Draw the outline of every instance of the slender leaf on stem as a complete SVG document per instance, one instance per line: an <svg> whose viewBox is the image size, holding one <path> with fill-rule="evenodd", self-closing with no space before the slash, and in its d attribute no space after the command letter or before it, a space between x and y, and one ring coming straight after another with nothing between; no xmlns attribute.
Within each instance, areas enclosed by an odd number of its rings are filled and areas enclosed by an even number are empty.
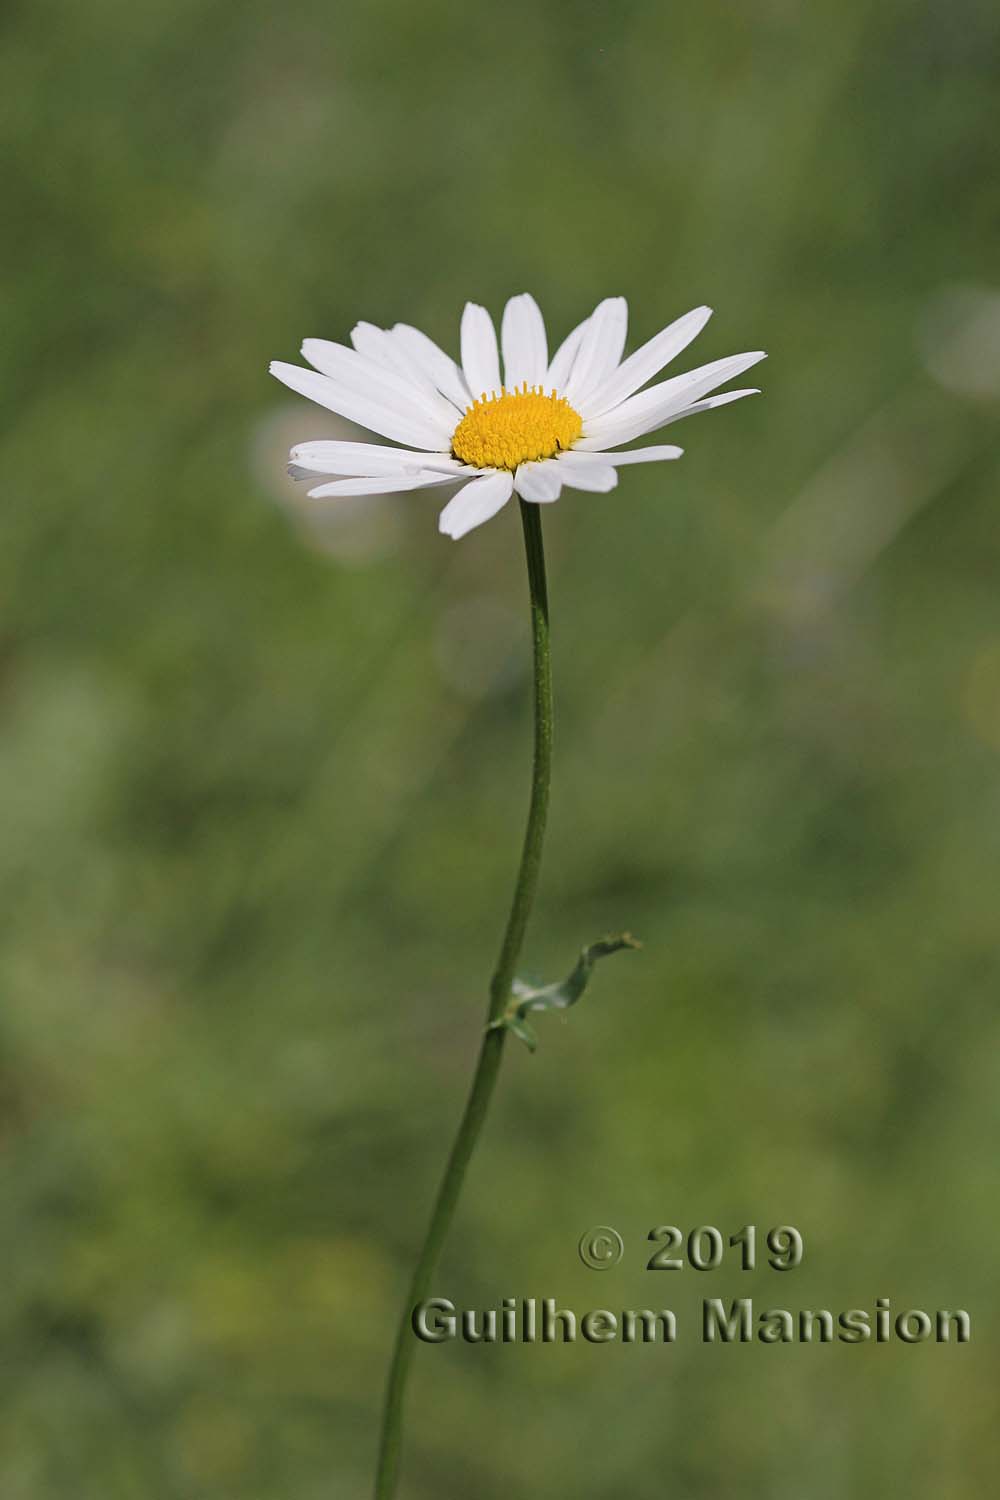
<svg viewBox="0 0 1000 1500"><path fill-rule="evenodd" d="M638 948L642 945L627 932L604 938L582 949L575 966L564 980L541 987L534 987L519 978L513 981L511 999L503 1015L491 1022L489 1029L505 1028L511 1031L532 1051L536 1050L537 1037L526 1019L530 1013L566 1009L575 1004L585 991L597 960L619 951Z"/></svg>

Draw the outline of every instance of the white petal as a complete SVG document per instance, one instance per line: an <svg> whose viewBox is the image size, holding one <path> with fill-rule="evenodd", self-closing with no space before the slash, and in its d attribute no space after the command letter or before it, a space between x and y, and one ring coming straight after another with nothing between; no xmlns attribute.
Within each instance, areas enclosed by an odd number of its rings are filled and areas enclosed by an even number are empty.
<svg viewBox="0 0 1000 1500"><path fill-rule="evenodd" d="M564 464L586 463L592 461L617 467L639 463L672 460L681 457L684 450L674 445L661 445L632 450L621 453L574 449L569 451L561 456L560 462Z"/></svg>
<svg viewBox="0 0 1000 1500"><path fill-rule="evenodd" d="M708 392L766 357L762 351L728 357L673 378L632 397L611 411L585 423L583 436L575 446L584 448L615 447L632 438L657 429Z"/></svg>
<svg viewBox="0 0 1000 1500"><path fill-rule="evenodd" d="M505 471L493 471L468 483L446 505L439 518L439 530L454 539L458 539L496 514L508 501L513 491L513 476Z"/></svg>
<svg viewBox="0 0 1000 1500"><path fill-rule="evenodd" d="M543 385L548 365L547 338L542 314L534 298L526 293L508 299L502 319L501 335L504 363L504 384L508 390L518 389L524 381L531 387Z"/></svg>
<svg viewBox="0 0 1000 1500"><path fill-rule="evenodd" d="M514 478L514 488L523 500L541 503L548 503L556 500L560 493L563 480L557 461L551 459L524 463L517 468Z"/></svg>
<svg viewBox="0 0 1000 1500"><path fill-rule="evenodd" d="M309 498L331 498L339 496L373 495L405 492L421 488L449 483L453 477L445 474L416 471L408 474L337 479L307 491Z"/></svg>
<svg viewBox="0 0 1000 1500"><path fill-rule="evenodd" d="M385 342L387 332L377 326L361 320L350 332L351 343L356 351L392 368L398 368L391 358Z"/></svg>
<svg viewBox="0 0 1000 1500"><path fill-rule="evenodd" d="M599 415L616 406L637 391L695 339L711 316L713 310L705 305L689 312L665 328L623 361L614 372L587 396L585 406L581 413L585 418Z"/></svg>
<svg viewBox="0 0 1000 1500"><path fill-rule="evenodd" d="M559 347L549 366L545 381L546 393L554 388L560 394L568 381L580 344L590 321L588 317L575 327Z"/></svg>
<svg viewBox="0 0 1000 1500"><path fill-rule="evenodd" d="M444 452L450 448L450 434L443 440L439 438L437 429L420 414L401 414L399 409L374 400L319 373L279 361L273 361L269 367L272 374L294 391L376 433L405 444Z"/></svg>
<svg viewBox="0 0 1000 1500"><path fill-rule="evenodd" d="M488 311L480 305L468 303L464 309L461 325L461 349L463 370L466 382L474 399L479 399L481 395L501 391L501 383L495 327Z"/></svg>
<svg viewBox="0 0 1000 1500"><path fill-rule="evenodd" d="M421 388L434 401L436 410L447 410L448 420L455 421L468 403L464 402L459 410L453 410L455 403L447 399L447 409L438 405L442 400L442 393L423 363L415 358L403 342L398 339L392 331L381 329L369 323L359 322L351 332L351 341L356 351L403 377L411 387Z"/></svg>
<svg viewBox="0 0 1000 1500"><path fill-rule="evenodd" d="M458 475L468 468L458 460L441 454L365 443L333 440L315 440L293 446L289 455L291 464L306 473L353 476L397 474L420 469L439 471Z"/></svg>
<svg viewBox="0 0 1000 1500"><path fill-rule="evenodd" d="M624 347L627 329L627 301L622 297L605 299L597 306L586 328L569 378L563 393L568 401L574 406L612 373L619 363Z"/></svg>
<svg viewBox="0 0 1000 1500"><path fill-rule="evenodd" d="M659 424L661 428L693 415L719 407L752 395L760 394L759 388L746 388L719 394L683 407ZM591 453L600 451L607 438L586 437L578 440L572 451L579 453ZM631 450L640 452L653 450Z"/></svg>
<svg viewBox="0 0 1000 1500"><path fill-rule="evenodd" d="M741 399L761 393L760 388L745 388L719 394L684 407L671 417L665 425L697 413L717 408Z"/></svg>
<svg viewBox="0 0 1000 1500"><path fill-rule="evenodd" d="M412 415L433 423L438 439L436 443L427 443L429 447L441 446L441 438L449 438L455 426L455 408L421 379L417 380L354 349L331 341L311 338L303 341L301 353L316 369L347 388L397 410L403 415Z"/></svg>
<svg viewBox="0 0 1000 1500"><path fill-rule="evenodd" d="M460 368L438 345L419 329L402 323L396 323L392 330L392 335L406 350L413 360L423 368L434 385L462 412L471 404L472 398Z"/></svg>
<svg viewBox="0 0 1000 1500"><path fill-rule="evenodd" d="M596 462L590 463L584 462L567 465L560 458L559 465L564 485L578 490L602 493L608 492L618 484L617 470L611 464ZM591 455L581 455L583 459Z"/></svg>

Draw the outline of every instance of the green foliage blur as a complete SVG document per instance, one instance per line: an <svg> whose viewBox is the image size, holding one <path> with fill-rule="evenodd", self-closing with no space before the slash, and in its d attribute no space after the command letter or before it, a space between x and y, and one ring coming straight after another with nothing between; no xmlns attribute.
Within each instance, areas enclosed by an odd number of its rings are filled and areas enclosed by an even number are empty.
<svg viewBox="0 0 1000 1500"><path fill-rule="evenodd" d="M569 494L546 512L559 736L552 820L525 972L543 983L566 973L583 942L628 927L645 948L607 961L567 1017L539 1017L536 1057L514 1043L436 1287L462 1308L551 1295L570 1308L674 1307L682 1328L675 1347L442 1345L417 1351L402 1493L406 1498L980 1500L997 1474L996 1314L1000 780L998 97L1000 11L986 0L530 4L189 0L11 1L3 20L5 396L0 562L2 1321L1 1500L355 1500L369 1492L383 1372L401 1297L468 1081L521 834L530 746L526 586L515 507L456 545L436 534L439 494L311 508L283 473L288 443L347 429L267 378L268 358L295 359L303 335L345 339L355 320L414 322L454 351L462 303L532 290L558 339L606 294L630 298L632 347L700 301L717 312L686 364L763 346L762 396L671 430L688 450L680 464L626 470L612 495ZM763 1307L968 1308L972 1344L704 1347L697 1333L701 1297L750 1295ZM807 1248L799 1271L648 1273L649 1228L796 1224ZM580 1264L575 1245L590 1224L616 1225L627 1246L622 1266L601 1276Z"/></svg>

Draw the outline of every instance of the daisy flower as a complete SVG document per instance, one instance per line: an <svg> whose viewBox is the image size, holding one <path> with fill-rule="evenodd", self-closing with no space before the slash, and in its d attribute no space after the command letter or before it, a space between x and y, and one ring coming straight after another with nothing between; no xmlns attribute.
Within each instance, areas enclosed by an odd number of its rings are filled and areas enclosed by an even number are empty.
<svg viewBox="0 0 1000 1500"><path fill-rule="evenodd" d="M688 416L759 392L747 389L709 394L766 356L759 351L723 358L651 386L647 383L692 342L712 314L702 306L676 320L624 359L628 310L624 297L607 298L567 336L550 360L543 316L529 293L508 300L502 318L499 347L493 322L485 307L467 303L461 321L461 363L457 363L419 329L402 323L386 330L361 321L351 332L351 347L321 339L306 339L300 350L312 369L274 361L270 371L291 389L400 446L318 439L291 448L290 471L296 479L335 475L307 492L313 498L404 492L467 481L440 512L439 530L456 540L498 513L515 492L525 501L549 504L565 488L598 492L614 489L622 465L680 458L683 449L669 444L617 451L625 443Z"/></svg>

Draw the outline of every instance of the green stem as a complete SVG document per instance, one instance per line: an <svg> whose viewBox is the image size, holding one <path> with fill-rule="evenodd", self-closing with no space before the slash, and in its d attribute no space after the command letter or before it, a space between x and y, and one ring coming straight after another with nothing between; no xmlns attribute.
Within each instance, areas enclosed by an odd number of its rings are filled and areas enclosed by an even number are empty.
<svg viewBox="0 0 1000 1500"><path fill-rule="evenodd" d="M548 607L540 505L520 503L529 581L534 665L534 761L529 812L513 900L489 992L486 1026L502 1015L509 998L537 886L549 796L553 722ZM461 1191L467 1167L484 1124L504 1050L506 1030L498 1028L485 1030L466 1106L440 1186L421 1253L413 1273L397 1334L386 1389L374 1500L392 1500L398 1479L405 1389L416 1341L409 1325L413 1307L425 1300Z"/></svg>

